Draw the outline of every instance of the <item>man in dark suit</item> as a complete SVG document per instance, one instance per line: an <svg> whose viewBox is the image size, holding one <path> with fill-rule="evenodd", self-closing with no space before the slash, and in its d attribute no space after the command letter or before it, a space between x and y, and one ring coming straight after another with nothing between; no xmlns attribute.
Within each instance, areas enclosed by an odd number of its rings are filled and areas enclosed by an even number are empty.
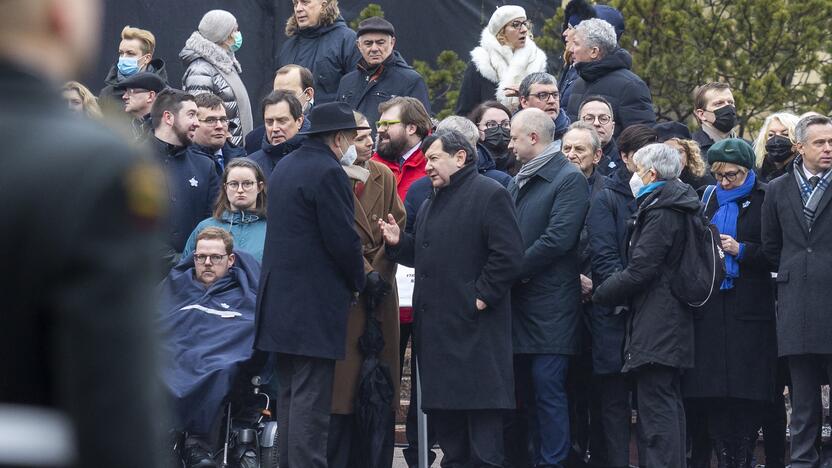
<svg viewBox="0 0 832 468"><path fill-rule="evenodd" d="M832 319L829 308L832 303L829 281L832 271L832 216L828 207L832 194L829 185L832 174L832 119L819 115L810 115L800 120L795 129L796 148L800 155L794 159L794 173L786 173L770 183L763 206L763 248L772 263L778 266L777 279L777 334L779 355L788 357L792 383L791 448L791 467L796 468L817 468L819 464L819 448L816 444L822 413L820 385L832 377Z"/></svg>
<svg viewBox="0 0 832 468"><path fill-rule="evenodd" d="M159 237L158 221L164 202L159 195L160 172L123 140L102 125L68 112L56 85L77 77L95 56L98 43L100 2L92 0L4 0L0 29L0 136L5 143L0 153L0 195L7 220L0 228L0 239L7 268L0 285L3 306L0 345L0 427L9 428L0 438L0 466L101 466L140 467L163 466L161 458L165 406L156 382L151 298L154 278L153 243ZM15 437L26 433L24 445Z"/></svg>
<svg viewBox="0 0 832 468"><path fill-rule="evenodd" d="M299 149L283 158L276 166L269 179L269 214L257 309L255 349L277 353L277 377L280 388L277 405L277 419L283 422L279 433L280 467L327 468L327 444L335 360L344 359L348 312L351 302L364 287L365 279L362 246L354 227L354 199L351 185L339 161L354 151L353 141L359 128L356 124L352 109L346 103L329 103L314 108L311 114L312 127L305 134L310 136Z"/></svg>
<svg viewBox="0 0 832 468"><path fill-rule="evenodd" d="M517 389L529 389L519 396L531 418L535 418L537 430L532 442L534 457L531 464L535 466L556 466L565 463L570 447L569 411L566 390L566 379L570 356L577 355L579 350L581 298L580 261L577 245L589 204L589 190L586 176L567 159L553 139L554 124L550 116L535 107L520 112L513 117L509 148L523 165L508 188L517 210L518 223L523 237L522 269L512 290L512 335ZM600 158L600 142L594 156Z"/></svg>

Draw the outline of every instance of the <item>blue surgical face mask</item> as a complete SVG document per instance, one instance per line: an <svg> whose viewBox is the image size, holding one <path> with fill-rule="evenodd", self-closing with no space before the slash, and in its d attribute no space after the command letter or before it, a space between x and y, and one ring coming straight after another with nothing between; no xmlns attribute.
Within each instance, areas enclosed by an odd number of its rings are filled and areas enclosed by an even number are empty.
<svg viewBox="0 0 832 468"><path fill-rule="evenodd" d="M132 57L120 57L117 64L117 67L120 73L124 76L131 76L139 71L138 58Z"/></svg>
<svg viewBox="0 0 832 468"><path fill-rule="evenodd" d="M237 31L232 34L232 35L234 39L234 43L232 44L230 48L232 52L234 52L238 51L241 47L243 43L243 37L241 31Z"/></svg>

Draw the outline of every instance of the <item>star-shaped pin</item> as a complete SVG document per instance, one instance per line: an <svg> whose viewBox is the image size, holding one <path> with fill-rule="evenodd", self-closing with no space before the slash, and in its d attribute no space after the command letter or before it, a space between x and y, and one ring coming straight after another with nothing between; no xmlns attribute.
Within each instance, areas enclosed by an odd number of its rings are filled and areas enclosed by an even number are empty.
<svg viewBox="0 0 832 468"><path fill-rule="evenodd" d="M189 181L190 185L193 187L198 187L198 180L197 180L194 175Z"/></svg>

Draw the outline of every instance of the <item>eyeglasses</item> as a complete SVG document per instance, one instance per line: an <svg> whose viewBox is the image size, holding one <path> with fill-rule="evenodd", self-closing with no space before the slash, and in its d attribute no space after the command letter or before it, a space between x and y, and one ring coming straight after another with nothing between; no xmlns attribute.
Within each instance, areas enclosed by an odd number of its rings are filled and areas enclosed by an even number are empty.
<svg viewBox="0 0 832 468"><path fill-rule="evenodd" d="M522 27L524 27L528 28L530 24L531 24L529 20L517 20L510 23L509 24L510 26L515 29L519 29Z"/></svg>
<svg viewBox="0 0 832 468"><path fill-rule="evenodd" d="M550 97L551 98L558 99L559 97L559 93L557 92L538 92L540 93L531 94L528 96L533 96L537 98L542 101L548 101Z"/></svg>
<svg viewBox="0 0 832 468"><path fill-rule="evenodd" d="M496 120L491 120L487 121L483 124L486 128L491 129L498 127L502 127L504 129L510 129L511 125L510 120L507 119L500 122L494 121Z"/></svg>
<svg viewBox="0 0 832 468"><path fill-rule="evenodd" d="M712 174L717 181L721 182L725 180L729 182L734 182L737 178L740 173L739 171L733 171L731 172L727 172L723 173L713 172Z"/></svg>
<svg viewBox="0 0 832 468"><path fill-rule="evenodd" d="M224 258L229 255L223 255L213 254L209 255L201 254L194 254L194 259L196 263L203 264L210 258L212 264L221 262Z"/></svg>
<svg viewBox="0 0 832 468"><path fill-rule="evenodd" d="M216 125L219 121L222 125L227 125L229 121L230 120L226 117L209 117L205 119L199 119L200 122L212 126Z"/></svg>
<svg viewBox="0 0 832 468"><path fill-rule="evenodd" d="M580 118L584 122L590 124L594 123L597 120L601 125L609 123L612 119L610 115L606 114L595 115L587 114Z"/></svg>
<svg viewBox="0 0 832 468"><path fill-rule="evenodd" d="M247 191L252 189L258 182L251 180L246 180L241 182L235 181L231 181L224 184L227 189L230 189L235 191L239 189L240 186Z"/></svg>
<svg viewBox="0 0 832 468"><path fill-rule="evenodd" d="M387 127L397 124L402 123L401 120L380 120L376 122L376 128Z"/></svg>

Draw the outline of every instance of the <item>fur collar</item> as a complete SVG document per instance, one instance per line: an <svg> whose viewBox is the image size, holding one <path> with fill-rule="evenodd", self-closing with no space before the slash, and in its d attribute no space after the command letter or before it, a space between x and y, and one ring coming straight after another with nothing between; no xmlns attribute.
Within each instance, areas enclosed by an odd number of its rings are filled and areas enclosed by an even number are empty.
<svg viewBox="0 0 832 468"><path fill-rule="evenodd" d="M545 72L547 60L544 52L538 48L531 38L527 38L526 44L523 48L513 51L510 47L501 45L495 36L486 29L482 30L480 45L471 52L472 60L480 74L491 82L498 83L495 95L497 100L512 109L518 108L518 99L505 97L504 87L517 87L526 75L535 72Z"/></svg>
<svg viewBox="0 0 832 468"><path fill-rule="evenodd" d="M185 48L181 53L182 58L188 57L191 61L197 58L202 58L215 67L224 74L233 74L236 70L237 74L241 72L241 66L235 57L227 51L218 45L205 39L197 30L188 39L185 44Z"/></svg>

